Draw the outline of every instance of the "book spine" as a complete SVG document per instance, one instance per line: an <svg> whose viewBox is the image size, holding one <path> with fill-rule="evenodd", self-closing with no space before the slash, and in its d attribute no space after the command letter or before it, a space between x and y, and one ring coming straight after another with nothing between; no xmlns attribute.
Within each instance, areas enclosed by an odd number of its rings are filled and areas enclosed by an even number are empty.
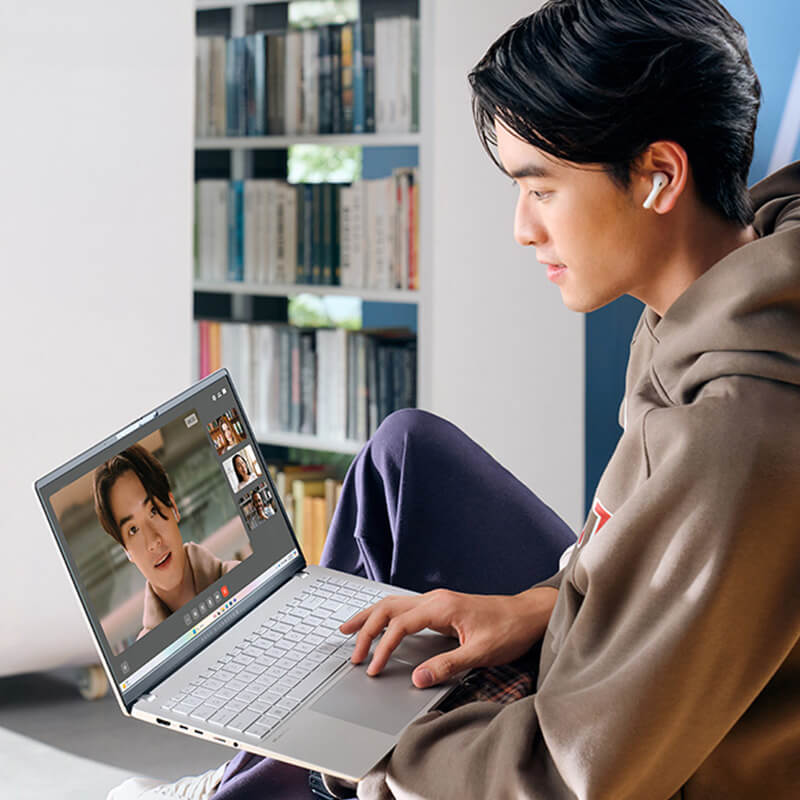
<svg viewBox="0 0 800 800"><path fill-rule="evenodd" d="M278 232L277 227L277 186L275 180L264 180L265 208L265 254L264 261L266 269L264 279L268 283L274 283L276 278Z"/></svg>
<svg viewBox="0 0 800 800"><path fill-rule="evenodd" d="M284 85L285 109L285 131L287 135L297 135L300 131L300 76L302 54L300 50L302 39L301 31L288 31L285 38L286 45L284 74L285 78Z"/></svg>
<svg viewBox="0 0 800 800"><path fill-rule="evenodd" d="M295 328L290 328L291 360L291 389L290 420L289 431L296 433L300 432L301 418L301 405L302 401L301 390L301 369L300 358L301 350L300 331Z"/></svg>
<svg viewBox="0 0 800 800"><path fill-rule="evenodd" d="M230 181L230 188L228 212L228 280L235 281L242 281L244 276L244 182L240 180Z"/></svg>
<svg viewBox="0 0 800 800"><path fill-rule="evenodd" d="M208 110L210 89L209 85L210 69L210 43L208 38L198 36L195 41L195 137L204 137L209 135L209 117Z"/></svg>
<svg viewBox="0 0 800 800"><path fill-rule="evenodd" d="M365 132L376 132L375 56L375 21L365 21L362 26L363 56L364 84L365 124Z"/></svg>
<svg viewBox="0 0 800 800"><path fill-rule="evenodd" d="M331 215L332 244L331 248L332 268L332 283L335 285L341 285L341 241L339 231L340 199L341 197L341 185L333 184L331 195L332 202Z"/></svg>
<svg viewBox="0 0 800 800"><path fill-rule="evenodd" d="M367 399L366 341L368 337L362 333L357 339L357 360L356 364L357 374L357 437L359 441L364 442L368 439L367 422L368 410Z"/></svg>
<svg viewBox="0 0 800 800"><path fill-rule="evenodd" d="M296 264L294 282L299 284L304 282L306 253L305 246L305 186L302 184L298 184L294 187L296 192Z"/></svg>
<svg viewBox="0 0 800 800"><path fill-rule="evenodd" d="M339 217L340 271L340 284L344 286L354 286L351 249L352 199L355 189L351 186L342 186L339 193L340 212Z"/></svg>
<svg viewBox="0 0 800 800"><path fill-rule="evenodd" d="M327 285L333 285L333 235L332 231L333 223L333 203L332 199L333 185L325 182L321 187L322 244L321 273L320 283Z"/></svg>
<svg viewBox="0 0 800 800"><path fill-rule="evenodd" d="M347 409L346 414L347 434L347 438L353 440L357 439L357 429L356 425L357 419L357 386L356 363L356 339L359 334L353 333L348 331L346 348L347 366L346 374L347 380Z"/></svg>
<svg viewBox="0 0 800 800"><path fill-rule="evenodd" d="M418 19L413 19L411 25L411 61L410 66L411 74L410 78L411 84L411 131L417 132L420 128L419 122L420 100L419 86L420 74L420 27Z"/></svg>
<svg viewBox="0 0 800 800"><path fill-rule="evenodd" d="M319 109L318 113L319 123L319 132L323 134L332 133L332 108L333 104L332 91L332 64L330 30L330 26L323 26L318 29L319 45Z"/></svg>
<svg viewBox="0 0 800 800"><path fill-rule="evenodd" d="M226 40L225 65L225 84L226 106L226 134L229 136L235 136L239 135L238 124L238 111L237 107L238 95L236 84L237 75L236 72L236 39L232 38Z"/></svg>
<svg viewBox="0 0 800 800"><path fill-rule="evenodd" d="M322 277L323 241L323 233L322 226L323 218L322 207L323 197L322 184L312 184L312 219L313 229L311 250L312 258L312 270L310 283L315 284L320 284Z"/></svg>
<svg viewBox="0 0 800 800"><path fill-rule="evenodd" d="M341 121L343 133L354 133L354 100L353 77L353 24L344 24L340 30L340 47L341 53L340 57L341 89Z"/></svg>
<svg viewBox="0 0 800 800"><path fill-rule="evenodd" d="M359 19L353 26L353 65L352 76L353 98L353 133L364 133L366 129L365 96L363 49L363 23Z"/></svg>
<svg viewBox="0 0 800 800"><path fill-rule="evenodd" d="M255 33L253 37L254 43L253 48L254 102L254 135L265 136L268 132L268 98L267 75L267 36L263 33Z"/></svg>
<svg viewBox="0 0 800 800"><path fill-rule="evenodd" d="M317 29L305 29L303 33L303 66L302 89L302 103L303 133L310 135L319 133L319 38Z"/></svg>
<svg viewBox="0 0 800 800"><path fill-rule="evenodd" d="M292 379L291 362L291 333L289 327L281 327L279 331L279 410L278 419L280 431L289 431L291 420L291 383Z"/></svg>
<svg viewBox="0 0 800 800"><path fill-rule="evenodd" d="M297 191L295 186L287 184L281 184L281 191L284 199L285 211L284 215L285 233L285 256L284 283L294 283L297 268Z"/></svg>
<svg viewBox="0 0 800 800"><path fill-rule="evenodd" d="M308 284L312 283L313 267L315 255L314 250L314 185L306 184L304 187L304 198L303 202L304 214L303 230L304 240L303 276L300 282Z"/></svg>
<svg viewBox="0 0 800 800"><path fill-rule="evenodd" d="M286 273L286 200L282 184L276 183L273 188L275 199L275 235L276 239L274 281L279 284L284 284L288 282L288 277Z"/></svg>
<svg viewBox="0 0 800 800"><path fill-rule="evenodd" d="M331 69L331 96L332 100L331 115L331 128L333 133L343 133L341 62L341 25L329 25L330 35Z"/></svg>
<svg viewBox="0 0 800 800"><path fill-rule="evenodd" d="M382 343L378 343L377 348L377 373L378 395L378 422L380 423L390 413L391 392L390 383L389 356L387 346Z"/></svg>
<svg viewBox="0 0 800 800"><path fill-rule="evenodd" d="M315 417L316 372L314 344L314 332L304 332L301 336L301 404L300 433L312 435L316 432Z"/></svg>
<svg viewBox="0 0 800 800"><path fill-rule="evenodd" d="M244 255L243 280L248 283L256 283L258 266L257 262L258 254L257 248L258 238L258 226L257 187L252 180L244 180Z"/></svg>
<svg viewBox="0 0 800 800"><path fill-rule="evenodd" d="M245 85L243 94L245 101L245 134L250 135L257 135L256 108L256 78L255 74L256 56L255 50L256 42L254 34L243 37L244 45L244 57L245 61L244 68Z"/></svg>
<svg viewBox="0 0 800 800"><path fill-rule="evenodd" d="M371 437L374 434L379 424L379 418L377 364L377 345L376 341L373 337L369 337L367 344L367 388L368 410L368 432Z"/></svg>

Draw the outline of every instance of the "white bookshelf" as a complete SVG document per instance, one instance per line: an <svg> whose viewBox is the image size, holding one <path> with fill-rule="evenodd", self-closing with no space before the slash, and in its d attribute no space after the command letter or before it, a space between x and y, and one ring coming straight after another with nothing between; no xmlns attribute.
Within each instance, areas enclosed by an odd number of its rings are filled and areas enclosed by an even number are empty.
<svg viewBox="0 0 800 800"><path fill-rule="evenodd" d="M234 308L240 309L236 317L241 321L241 309L247 309L247 297L291 297L303 294L356 298L368 302L414 305L417 309L417 406L427 394L421 378L425 359L422 349L421 331L423 324L427 259L422 245L424 224L425 197L423 188L420 193L420 230L418 258L418 281L421 288L416 290L381 290L333 285L291 284L257 284L232 281L193 280L194 293L230 294L234 301ZM283 150L295 145L353 146L370 147L417 147L421 187L426 182L421 168L425 138L421 132L395 133L372 133L359 134L281 135L221 137L197 137L194 143L195 151L229 151L231 155L231 179L246 179L252 152L258 150ZM258 441L263 444L356 455L366 442L350 440L333 440L321 437L282 432L255 430ZM230 36L242 36L248 32L248 14L253 6L271 4L288 4L286 0L225 0L194 0L195 10L230 9ZM423 38L424 14L430 15L430 8L435 0L418 0L420 24L419 128L424 131L425 86L422 42ZM389 14L393 2L378 2L382 15Z"/></svg>
<svg viewBox="0 0 800 800"><path fill-rule="evenodd" d="M420 146L421 138L419 133L397 134L334 134L283 136L259 136L198 138L195 143L195 150L236 150L283 149L295 145L358 146L378 147L401 146Z"/></svg>
<svg viewBox="0 0 800 800"><path fill-rule="evenodd" d="M374 302L418 304L420 294L418 290L380 290L341 286L305 284L272 284L268 285L231 281L206 281L194 280L194 291L237 295L289 297L301 294L311 294L321 296L333 296L352 297Z"/></svg>
<svg viewBox="0 0 800 800"><path fill-rule="evenodd" d="M357 454L364 445L361 441L346 439L332 439L323 437L273 431L261 431L256 428L255 433L259 442L290 448L306 449L324 452L339 453L353 455Z"/></svg>

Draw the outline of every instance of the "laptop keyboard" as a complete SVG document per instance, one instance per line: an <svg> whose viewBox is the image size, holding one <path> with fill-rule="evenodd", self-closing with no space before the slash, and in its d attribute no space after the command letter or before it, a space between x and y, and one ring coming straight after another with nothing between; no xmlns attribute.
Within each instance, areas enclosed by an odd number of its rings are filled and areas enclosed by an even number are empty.
<svg viewBox="0 0 800 800"><path fill-rule="evenodd" d="M355 634L345 637L337 628L357 612L389 593L383 589L349 581L339 576L318 578L251 634L194 680L183 690L162 704L162 708L199 722L213 722L254 739L262 739L345 662L350 659L355 643Z"/></svg>

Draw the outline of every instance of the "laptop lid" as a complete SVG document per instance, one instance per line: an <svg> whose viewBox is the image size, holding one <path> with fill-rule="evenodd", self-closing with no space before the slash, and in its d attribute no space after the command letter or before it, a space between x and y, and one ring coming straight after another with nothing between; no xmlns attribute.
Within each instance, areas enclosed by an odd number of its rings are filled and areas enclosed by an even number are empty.
<svg viewBox="0 0 800 800"><path fill-rule="evenodd" d="M35 488L117 695L126 709L305 566L298 542L261 456L256 440L226 369L219 370L34 483Z"/></svg>

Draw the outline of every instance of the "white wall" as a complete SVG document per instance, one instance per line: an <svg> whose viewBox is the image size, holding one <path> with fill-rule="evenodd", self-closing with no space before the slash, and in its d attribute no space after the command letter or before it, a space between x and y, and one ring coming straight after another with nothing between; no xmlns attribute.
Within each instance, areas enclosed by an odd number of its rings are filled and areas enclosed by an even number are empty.
<svg viewBox="0 0 800 800"><path fill-rule="evenodd" d="M473 125L467 76L492 42L515 21L538 7L532 0L497 0L488 4L458 0L425 0L423 27L424 74L430 83L424 87L422 124L426 143L422 156L424 218L422 251L430 257L426 266L432 276L419 334L432 344L423 346L422 379L424 405L457 423L556 510L577 530L582 522L584 467L584 319L562 307L559 290L548 282L531 249L518 246L512 236L516 191L483 151Z"/></svg>
<svg viewBox="0 0 800 800"><path fill-rule="evenodd" d="M31 487L34 480L188 384L190 379L193 13L190 0L4 0L0 5L0 93L3 121L0 136L0 271L3 301L0 316L3 380L0 398L4 453L0 470L0 524L4 569L0 590L0 675L94 659L94 651Z"/></svg>

